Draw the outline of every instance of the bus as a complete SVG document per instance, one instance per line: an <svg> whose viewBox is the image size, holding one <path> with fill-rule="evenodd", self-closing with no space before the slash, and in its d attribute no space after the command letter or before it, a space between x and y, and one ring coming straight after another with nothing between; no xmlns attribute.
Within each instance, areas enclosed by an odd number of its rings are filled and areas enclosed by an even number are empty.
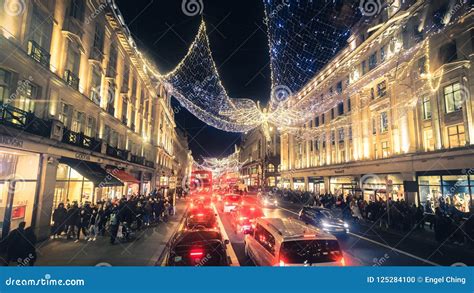
<svg viewBox="0 0 474 293"><path fill-rule="evenodd" d="M212 173L211 171L203 170L195 170L191 172L190 189L190 195L207 195L211 196L212 194L212 188L213 184L212 177Z"/></svg>

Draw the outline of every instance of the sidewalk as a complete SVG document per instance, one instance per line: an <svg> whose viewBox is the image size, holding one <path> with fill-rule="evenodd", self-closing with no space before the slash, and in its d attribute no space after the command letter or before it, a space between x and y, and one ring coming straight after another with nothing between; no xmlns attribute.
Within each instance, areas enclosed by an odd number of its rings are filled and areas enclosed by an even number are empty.
<svg viewBox="0 0 474 293"><path fill-rule="evenodd" d="M166 244L177 228L183 216L187 205L186 200L177 200L176 211L176 215L172 216L167 223L161 223L154 227L150 227L144 230L137 232L137 240L130 242L111 245L109 237L100 237L94 242L86 242L84 239L75 244L72 240L59 239L49 240L37 244L38 260L34 266L143 266L153 266L164 249Z"/></svg>

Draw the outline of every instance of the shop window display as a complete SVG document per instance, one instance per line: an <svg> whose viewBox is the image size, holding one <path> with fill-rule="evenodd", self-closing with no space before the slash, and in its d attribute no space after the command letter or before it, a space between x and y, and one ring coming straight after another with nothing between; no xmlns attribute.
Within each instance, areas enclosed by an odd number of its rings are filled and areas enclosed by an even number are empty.
<svg viewBox="0 0 474 293"><path fill-rule="evenodd" d="M434 212L436 208L440 208L443 212L449 212L454 208L458 211L464 213L470 212L470 205L472 198L472 192L474 187L473 176L463 175L448 175L444 176L421 176L418 178L419 186L420 204L424 207L426 212Z"/></svg>

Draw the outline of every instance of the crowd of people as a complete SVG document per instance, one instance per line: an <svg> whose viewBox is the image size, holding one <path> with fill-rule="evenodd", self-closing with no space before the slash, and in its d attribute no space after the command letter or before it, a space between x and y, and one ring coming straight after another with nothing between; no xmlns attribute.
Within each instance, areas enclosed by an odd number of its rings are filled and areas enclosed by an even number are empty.
<svg viewBox="0 0 474 293"><path fill-rule="evenodd" d="M154 226L162 222L167 222L170 215L176 213L172 197L155 190L147 196L143 195L137 195L100 201L94 204L87 202L82 203L74 202L65 204L60 202L52 213L51 240L60 238L77 242L82 241L95 241L100 237L109 237L111 244L122 242L133 241L136 237L136 232L150 226ZM25 222L21 222L17 229L12 230L2 242L0 247L6 256L4 261L6 265L15 262L19 265L33 265L36 260L36 237L31 227L25 228ZM186 193L176 190L179 199Z"/></svg>
<svg viewBox="0 0 474 293"><path fill-rule="evenodd" d="M276 189L271 191L285 201L297 204L320 206L330 209L337 209L346 220L371 222L384 229L391 229L396 231L405 232L428 229L433 231L435 240L441 243L450 242L462 245L474 245L473 241L474 237L474 218L473 213L463 213L443 202L437 203L434 212L431 208L431 203L427 203L423 205L410 204L404 200L393 200L390 198L386 199L379 197L375 200L368 201L360 196L355 196L351 194L344 196L340 194L336 195L331 193L317 194L305 191L286 189Z"/></svg>

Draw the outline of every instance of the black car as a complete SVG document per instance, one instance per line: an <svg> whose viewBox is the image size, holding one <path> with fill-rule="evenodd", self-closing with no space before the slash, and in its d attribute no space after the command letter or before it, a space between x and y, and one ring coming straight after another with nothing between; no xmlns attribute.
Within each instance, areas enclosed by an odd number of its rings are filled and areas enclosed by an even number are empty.
<svg viewBox="0 0 474 293"><path fill-rule="evenodd" d="M186 216L185 221L185 229L206 229L217 228L217 220L216 215L213 209L209 208L203 208L201 209L194 209L189 211Z"/></svg>
<svg viewBox="0 0 474 293"><path fill-rule="evenodd" d="M347 223L340 219L334 216L331 210L325 208L317 207L306 206L301 209L299 213L299 219L305 223L310 224L330 233L335 234L345 234L349 232L349 227Z"/></svg>
<svg viewBox="0 0 474 293"><path fill-rule="evenodd" d="M230 259L227 254L226 247L228 240L223 241L221 233L214 229L203 229L201 230L184 230L177 233L173 238L170 244L167 256L165 262L167 266L228 266L230 263Z"/></svg>

